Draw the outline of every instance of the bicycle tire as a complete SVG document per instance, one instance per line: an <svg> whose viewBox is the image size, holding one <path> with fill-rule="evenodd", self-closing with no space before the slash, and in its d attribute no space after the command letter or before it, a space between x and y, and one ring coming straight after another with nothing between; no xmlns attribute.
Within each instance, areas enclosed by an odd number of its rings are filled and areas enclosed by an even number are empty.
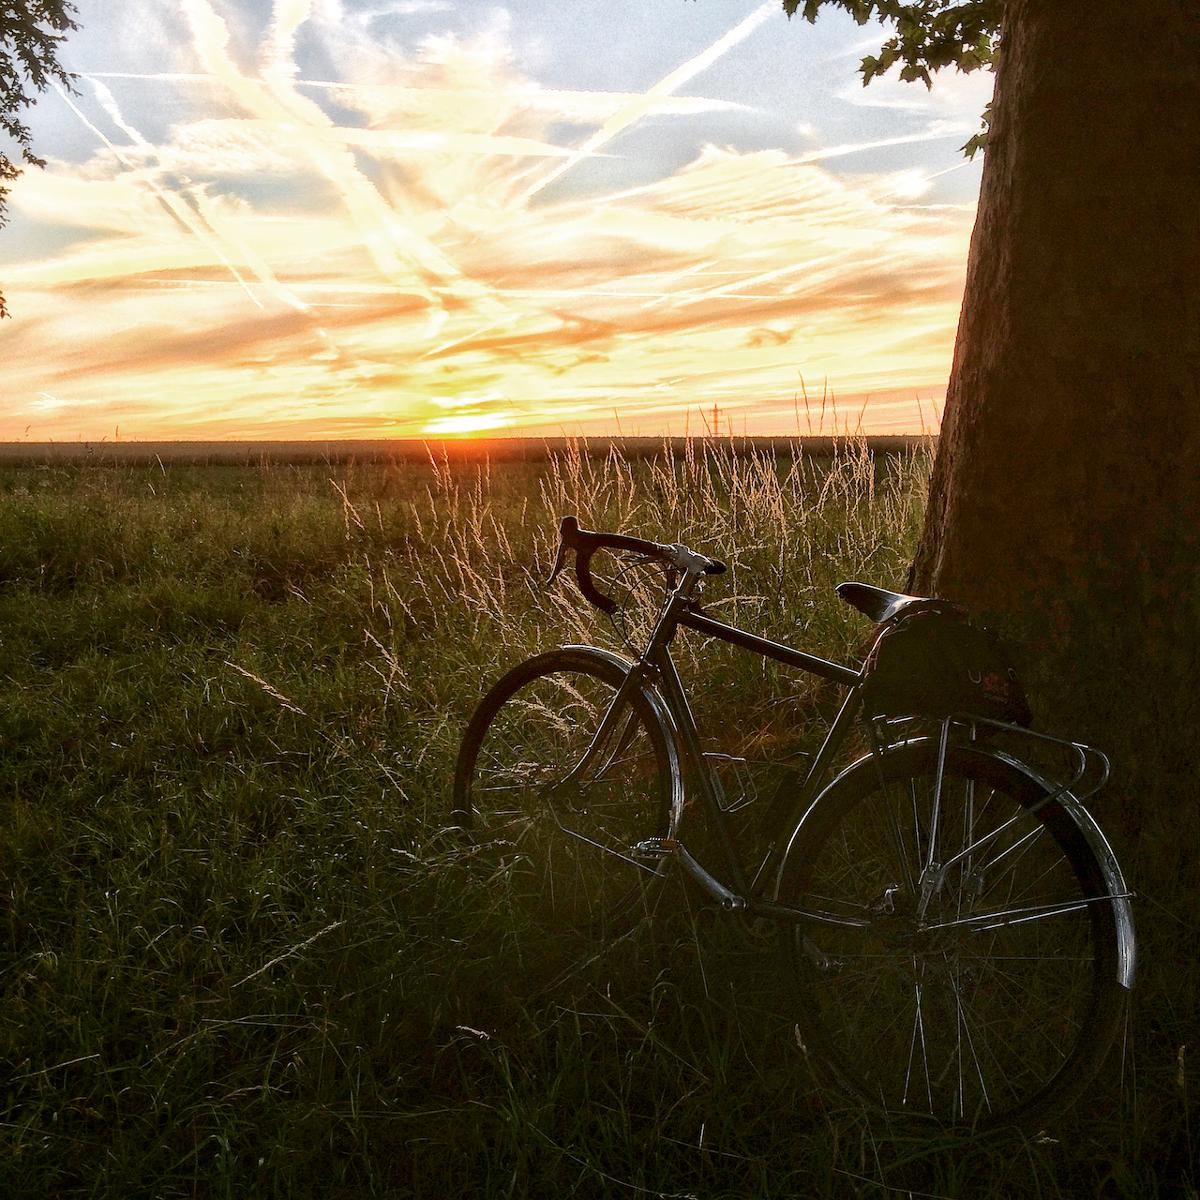
<svg viewBox="0 0 1200 1200"><path fill-rule="evenodd" d="M537 925L596 937L617 934L651 908L667 862L632 852L637 842L669 833L672 778L665 732L645 696L635 692L631 705L582 777L563 783L584 754L626 672L619 665L585 649L562 649L539 655L510 670L484 696L467 724L455 768L453 819L495 850L507 898Z"/></svg>
<svg viewBox="0 0 1200 1200"><path fill-rule="evenodd" d="M835 780L815 801L794 832L776 879L779 902L862 919L865 927L789 926L782 931L785 955L800 992L795 1024L798 1039L817 1069L854 1101L903 1122L972 1134L999 1128L1037 1129L1080 1096L1108 1051L1123 1016L1126 991L1118 982L1116 916L1105 873L1079 827L1038 778L1001 754L968 745L949 746L940 796L933 859L948 862L962 849L977 848L949 869L924 914L925 930L920 930L920 876L929 855L938 747L928 740L894 749L879 762L867 759ZM1090 901L1067 911L1048 907Z"/></svg>

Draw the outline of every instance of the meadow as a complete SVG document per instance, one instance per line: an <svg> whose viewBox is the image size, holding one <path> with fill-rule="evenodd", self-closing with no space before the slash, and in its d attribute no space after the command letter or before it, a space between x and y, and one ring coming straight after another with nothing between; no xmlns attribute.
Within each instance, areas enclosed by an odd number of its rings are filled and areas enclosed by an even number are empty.
<svg viewBox="0 0 1200 1200"><path fill-rule="evenodd" d="M0 975L1 1193L12 1197L337 1196L1197 1196L1196 1145L1188 1099L1197 1020L1196 905L1116 839L1134 882L1146 959L1127 1038L1085 1103L1041 1134L963 1145L876 1128L815 1084L791 1035L770 932L739 942L715 914L678 889L658 917L602 953L564 964L561 948L517 920L487 854L448 826L450 776L463 723L487 684L521 657L569 640L621 646L620 636L580 598L569 577L544 588L560 515L574 512L585 525L692 544L731 563L708 597L721 617L840 660L852 659L868 628L832 591L846 577L900 587L920 522L927 451L882 456L850 444L829 455L750 453L699 442L654 458L592 457L570 446L541 462L10 464L0 469ZM830 696L759 660L690 640L679 655L705 727L765 757L809 747Z"/></svg>

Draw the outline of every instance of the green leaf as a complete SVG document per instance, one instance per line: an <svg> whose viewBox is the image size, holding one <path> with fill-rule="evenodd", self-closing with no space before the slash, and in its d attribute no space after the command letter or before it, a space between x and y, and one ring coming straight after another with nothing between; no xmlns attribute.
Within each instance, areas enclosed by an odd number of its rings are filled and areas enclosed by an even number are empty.
<svg viewBox="0 0 1200 1200"><path fill-rule="evenodd" d="M877 54L862 57L859 67L864 87L899 64L899 77L906 82L921 82L930 89L933 73L951 66L965 73L993 66L996 41L1000 35L1007 0L780 0L789 17L800 10L805 20L815 22L821 11L830 8L841 9L862 25L874 17L893 26L892 36L884 40ZM970 157L986 145L987 111L983 114L984 129L961 148Z"/></svg>
<svg viewBox="0 0 1200 1200"><path fill-rule="evenodd" d="M970 138L959 150L970 160L973 160L977 153L986 149L988 134L988 130L982 130Z"/></svg>

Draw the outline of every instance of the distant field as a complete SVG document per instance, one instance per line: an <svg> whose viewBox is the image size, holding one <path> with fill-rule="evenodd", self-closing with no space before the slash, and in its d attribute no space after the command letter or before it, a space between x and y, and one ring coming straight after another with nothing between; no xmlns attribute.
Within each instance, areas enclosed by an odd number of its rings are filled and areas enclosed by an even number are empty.
<svg viewBox="0 0 1200 1200"><path fill-rule="evenodd" d="M1017 1197L1196 1195L1186 1045L1197 1007L1197 965L1170 881L1144 880L1137 914L1173 949L1147 958L1132 1039L1084 1104L1045 1136L963 1147L871 1128L813 1085L788 1018L769 929L737 945L713 912L675 899L658 923L579 963L518 918L487 855L447 829L449 777L463 722L488 681L529 653L567 641L622 642L580 599L570 579L544 588L558 516L571 511L587 525L685 541L729 560L730 572L709 589L713 610L743 625L849 660L866 626L831 590L844 577L900 586L920 522L928 449L875 456L861 443L805 454L698 442L649 457L568 447L524 461L468 461L423 450L411 460L283 462L188 464L157 452L149 462L52 461L0 467L0 1063L0 1194L15 1197L334 1196ZM830 699L753 658L680 640L681 667L704 694L698 716L714 742L773 754L807 748Z"/></svg>
<svg viewBox="0 0 1200 1200"><path fill-rule="evenodd" d="M278 462L373 463L455 460L536 461L578 450L592 457L603 457L614 451L626 459L658 456L667 448L680 455L688 443L703 444L710 439L598 438L480 438L433 441L394 439L312 441L38 442L0 442L0 463L102 462L130 464L160 462L202 464ZM814 454L831 454L848 440L825 437L732 437L712 439L713 444L738 454L761 453L789 455L797 451ZM933 443L929 437L884 435L850 440L877 453L915 452Z"/></svg>

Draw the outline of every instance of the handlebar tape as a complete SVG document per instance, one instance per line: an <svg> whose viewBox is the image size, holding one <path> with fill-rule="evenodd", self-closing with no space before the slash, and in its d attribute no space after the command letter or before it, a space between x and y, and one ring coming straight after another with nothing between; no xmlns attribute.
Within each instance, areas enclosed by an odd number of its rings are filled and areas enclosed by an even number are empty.
<svg viewBox="0 0 1200 1200"><path fill-rule="evenodd" d="M656 543L619 534L608 534L581 529L575 516L565 516L560 523L561 546L575 550L575 573L580 590L587 600L606 614L612 614L618 606L612 598L599 591L592 579L590 565L593 554L600 549L623 549L662 558L663 547Z"/></svg>
<svg viewBox="0 0 1200 1200"><path fill-rule="evenodd" d="M606 614L612 614L618 606L615 601L597 589L591 575L590 566L592 555L599 549L626 550L647 555L673 566L673 548L654 542L625 535L596 532L581 528L575 516L564 516L560 523L560 542L557 557L549 579L550 583L563 568L566 549L575 550L575 573L580 590L587 600ZM710 559L705 571L710 574L722 574L725 570L725 563Z"/></svg>

